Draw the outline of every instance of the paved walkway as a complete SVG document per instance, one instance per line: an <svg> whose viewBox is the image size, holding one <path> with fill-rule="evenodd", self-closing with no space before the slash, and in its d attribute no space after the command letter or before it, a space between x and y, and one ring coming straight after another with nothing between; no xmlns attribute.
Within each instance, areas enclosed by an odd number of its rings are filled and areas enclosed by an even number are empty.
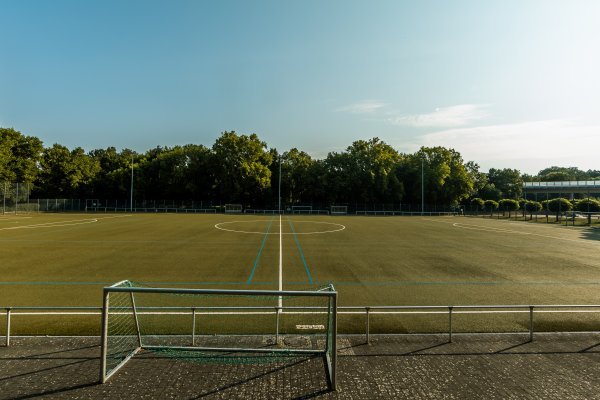
<svg viewBox="0 0 600 400"><path fill-rule="evenodd" d="M526 335L455 335L453 343L446 343L447 336L438 335L373 336L371 345L365 345L363 337L340 337L339 344L338 392L327 391L323 362L319 358L258 365L226 365L204 364L162 358L147 352L137 356L105 384L98 384L99 364L98 338L13 338L11 347L0 347L0 399L212 399L288 399L315 398L338 399L398 398L417 399L589 399L600 398L600 334L538 334L530 344Z"/></svg>

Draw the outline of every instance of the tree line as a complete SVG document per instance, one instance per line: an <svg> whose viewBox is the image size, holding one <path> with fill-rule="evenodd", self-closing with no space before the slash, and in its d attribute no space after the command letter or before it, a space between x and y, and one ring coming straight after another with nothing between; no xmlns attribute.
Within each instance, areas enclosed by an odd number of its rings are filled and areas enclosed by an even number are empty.
<svg viewBox="0 0 600 400"><path fill-rule="evenodd" d="M33 184L32 198L86 198L119 199L129 198L132 166L135 181L134 198L138 200L160 199L224 201L259 207L277 204L280 167L282 201L286 204L384 204L397 203L420 204L423 196L427 204L449 205L468 204L474 197L484 200L521 199L524 181L533 180L547 181L600 179L600 170L583 171L576 168L549 167L532 176L514 169L491 169L484 173L474 161L465 161L459 152L445 147L423 147L414 153L402 153L378 138L355 141L342 152L330 152L324 159L315 159L305 152L295 148L282 152L270 147L255 134L239 134L233 131L224 131L209 148L201 144L168 147L157 147L141 153L128 149L118 150L114 147L86 151L80 147L72 149L58 143L46 148L38 137L25 135L12 128L0 128L0 182L19 182Z"/></svg>

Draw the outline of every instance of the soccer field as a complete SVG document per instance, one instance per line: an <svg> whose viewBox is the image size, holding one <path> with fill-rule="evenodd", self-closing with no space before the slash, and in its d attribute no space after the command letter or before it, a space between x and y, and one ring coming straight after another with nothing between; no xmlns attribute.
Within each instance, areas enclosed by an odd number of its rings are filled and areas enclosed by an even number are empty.
<svg viewBox="0 0 600 400"><path fill-rule="evenodd" d="M338 291L340 306L508 304L600 304L600 233L599 229L541 225L481 218L449 217L274 216L201 214L30 214L0 216L0 306L101 306L102 287L124 279L152 286L202 288L303 290L332 283ZM407 331L440 330L443 320L430 322L426 318L414 317L417 325L408 324L405 316L374 319L374 331ZM564 314L546 317L548 326L570 320L564 329L590 328L599 314L577 316ZM43 333L49 322L18 323L17 333ZM341 321L341 330L354 330L363 320L351 321L349 316ZM62 316L62 329L75 321ZM521 320L508 330L525 326L525 316ZM472 329L478 330L489 322L478 322Z"/></svg>

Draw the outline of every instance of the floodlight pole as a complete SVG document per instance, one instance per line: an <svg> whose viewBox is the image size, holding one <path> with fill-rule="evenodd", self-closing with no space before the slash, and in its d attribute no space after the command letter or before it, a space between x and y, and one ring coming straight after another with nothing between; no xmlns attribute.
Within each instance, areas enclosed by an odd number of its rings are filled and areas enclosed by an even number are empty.
<svg viewBox="0 0 600 400"><path fill-rule="evenodd" d="M134 172L133 168L134 158L132 155L131 162L131 179L130 198L130 211L133 212L133 192L134 184L133 179L134 181Z"/></svg>
<svg viewBox="0 0 600 400"><path fill-rule="evenodd" d="M3 215L5 214L6 204L6 182L4 182L3 185L3 209L2 213Z"/></svg>
<svg viewBox="0 0 600 400"><path fill-rule="evenodd" d="M424 160L425 159L421 158L421 168L422 172L421 177L421 202L421 215L424 215Z"/></svg>
<svg viewBox="0 0 600 400"><path fill-rule="evenodd" d="M279 173L278 192L278 209L280 216L281 214L281 179L282 163L281 154L279 157Z"/></svg>

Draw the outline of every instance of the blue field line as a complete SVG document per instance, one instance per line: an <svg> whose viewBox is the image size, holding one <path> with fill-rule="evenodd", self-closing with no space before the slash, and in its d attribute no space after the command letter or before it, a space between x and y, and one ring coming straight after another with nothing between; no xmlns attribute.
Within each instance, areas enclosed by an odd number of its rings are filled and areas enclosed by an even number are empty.
<svg viewBox="0 0 600 400"><path fill-rule="evenodd" d="M0 282L0 285L46 285L50 286L67 285L111 285L116 282L62 282L58 281L54 282L37 282L33 281L31 282L23 281L21 282ZM137 283L149 285L242 285L247 283L245 282L214 282L216 281L208 282L145 282L141 281Z"/></svg>
<svg viewBox="0 0 600 400"><path fill-rule="evenodd" d="M262 241L256 258L255 259L254 264L249 277L246 283L247 284L251 284L257 267L259 262L260 257L263 250L270 231L270 228L274 219L271 219L267 228L267 230L264 236Z"/></svg>
<svg viewBox="0 0 600 400"><path fill-rule="evenodd" d="M296 233L292 223L288 218L288 222L293 233L294 238L302 261L310 284L314 284L313 279L306 261L305 258L303 251L300 244Z"/></svg>
<svg viewBox="0 0 600 400"><path fill-rule="evenodd" d="M30 281L32 282L25 281L20 282L0 282L0 285L111 285L116 282L62 282L58 281L52 282L46 282Z"/></svg>
<svg viewBox="0 0 600 400"><path fill-rule="evenodd" d="M205 282L140 282L140 283L145 284L152 285L150 284L163 285L242 285L247 283L245 282L214 282L209 282L203 281Z"/></svg>

